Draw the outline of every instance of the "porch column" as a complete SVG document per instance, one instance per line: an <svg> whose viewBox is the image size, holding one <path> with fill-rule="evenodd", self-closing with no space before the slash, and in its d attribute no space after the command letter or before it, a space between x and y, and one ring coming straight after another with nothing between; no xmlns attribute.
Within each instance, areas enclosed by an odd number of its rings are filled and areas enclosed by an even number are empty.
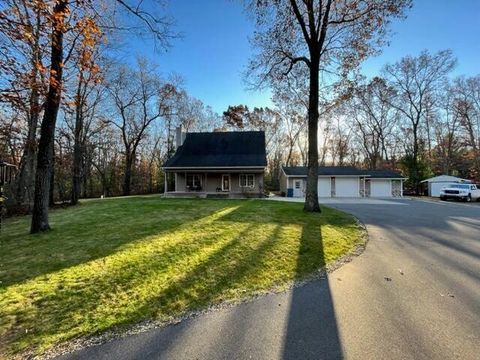
<svg viewBox="0 0 480 360"><path fill-rule="evenodd" d="M164 194L165 196L168 190L167 187L168 187L167 183L168 185L167 177L167 173L165 170L164 183Z"/></svg>
<svg viewBox="0 0 480 360"><path fill-rule="evenodd" d="M205 173L205 178L204 191L206 194L207 190L207 173Z"/></svg>

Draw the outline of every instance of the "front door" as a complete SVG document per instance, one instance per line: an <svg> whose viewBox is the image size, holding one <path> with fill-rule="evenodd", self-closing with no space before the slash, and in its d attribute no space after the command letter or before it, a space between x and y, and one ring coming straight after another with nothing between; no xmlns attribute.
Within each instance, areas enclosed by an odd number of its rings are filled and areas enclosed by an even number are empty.
<svg viewBox="0 0 480 360"><path fill-rule="evenodd" d="M294 179L294 184L293 197L302 197L303 193L302 184L302 180L298 179L297 179L295 181Z"/></svg>
<svg viewBox="0 0 480 360"><path fill-rule="evenodd" d="M230 191L230 175L222 175L222 191Z"/></svg>

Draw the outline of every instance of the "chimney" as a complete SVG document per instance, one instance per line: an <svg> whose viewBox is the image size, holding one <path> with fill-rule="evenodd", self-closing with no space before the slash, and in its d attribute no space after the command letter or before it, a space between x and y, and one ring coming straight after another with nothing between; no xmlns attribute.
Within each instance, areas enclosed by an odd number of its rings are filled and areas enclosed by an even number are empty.
<svg viewBox="0 0 480 360"><path fill-rule="evenodd" d="M180 146L182 146L186 136L186 133L182 131L182 127L180 126L179 125L176 129L176 146L177 150Z"/></svg>

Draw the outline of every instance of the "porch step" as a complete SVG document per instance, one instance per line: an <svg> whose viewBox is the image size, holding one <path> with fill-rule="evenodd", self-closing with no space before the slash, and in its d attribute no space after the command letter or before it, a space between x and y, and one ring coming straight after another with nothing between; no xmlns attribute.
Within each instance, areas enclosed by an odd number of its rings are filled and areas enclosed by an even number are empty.
<svg viewBox="0 0 480 360"><path fill-rule="evenodd" d="M206 198L215 199L224 199L229 198L229 194L227 193L208 193L206 196Z"/></svg>

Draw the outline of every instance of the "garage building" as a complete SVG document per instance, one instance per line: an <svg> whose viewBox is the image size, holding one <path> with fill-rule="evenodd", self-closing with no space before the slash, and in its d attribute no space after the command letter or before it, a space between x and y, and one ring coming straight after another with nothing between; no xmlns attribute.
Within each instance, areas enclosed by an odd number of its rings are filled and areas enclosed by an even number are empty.
<svg viewBox="0 0 480 360"><path fill-rule="evenodd" d="M448 186L449 184L456 183L471 183L471 180L463 179L458 177L446 175L442 175L434 177L421 181L423 188L423 193L425 196L436 197L440 197L440 190L444 187Z"/></svg>
<svg viewBox="0 0 480 360"><path fill-rule="evenodd" d="M405 178L398 173L390 170L362 170L349 166L321 166L318 171L318 191L319 197L375 197L379 198L398 197L403 196L403 183ZM280 183L281 191L290 197L304 197L306 187L307 171L307 167L298 167L283 167L281 172Z"/></svg>

